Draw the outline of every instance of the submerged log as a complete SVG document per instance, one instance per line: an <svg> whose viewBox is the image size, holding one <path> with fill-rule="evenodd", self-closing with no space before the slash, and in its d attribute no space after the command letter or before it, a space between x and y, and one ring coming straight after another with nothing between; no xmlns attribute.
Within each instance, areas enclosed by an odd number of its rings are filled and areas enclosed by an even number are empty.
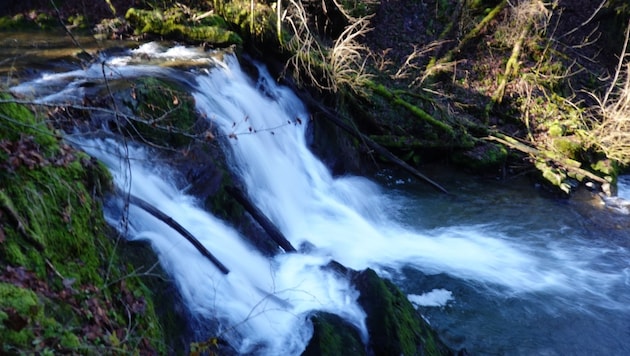
<svg viewBox="0 0 630 356"><path fill-rule="evenodd" d="M125 193L127 195L129 203L135 205L153 216L163 222L183 236L187 240L205 257L209 259L223 274L228 274L229 270L196 238L187 230L173 219L151 204L134 195Z"/></svg>
<svg viewBox="0 0 630 356"><path fill-rule="evenodd" d="M255 206L239 188L232 186L228 186L224 188L237 202L241 204L246 211L254 218L268 235L286 252L295 252L297 251L282 233L266 215Z"/></svg>

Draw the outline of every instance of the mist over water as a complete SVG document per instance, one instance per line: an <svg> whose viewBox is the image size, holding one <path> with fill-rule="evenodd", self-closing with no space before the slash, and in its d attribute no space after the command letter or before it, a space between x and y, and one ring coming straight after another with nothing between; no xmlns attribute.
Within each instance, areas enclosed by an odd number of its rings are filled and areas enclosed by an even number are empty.
<svg viewBox="0 0 630 356"><path fill-rule="evenodd" d="M190 231L231 271L225 276L172 229L137 207L130 206L128 238L150 241L163 266L173 278L192 314L221 321L217 331L243 354L300 354L313 332L307 316L317 309L338 314L357 326L366 335L363 310L356 303L359 294L343 279L323 267L333 260L358 270L370 267L391 278L407 293L451 345L483 353L562 354L568 343L596 342L580 336L591 327L610 351L628 351L628 346L614 341L630 332L630 252L604 239L590 239L575 217L550 201L533 197L530 192L503 191L467 182L453 200L414 187L413 183L392 184L387 180L348 176L335 177L309 150L306 131L310 114L290 89L278 85L261 65L255 79L243 72L234 56L226 56L224 62L208 61L213 66L187 71L135 64L131 55L107 59L119 77L148 75L175 76L191 84L198 111L222 131L232 169L242 178L251 199L280 229L301 253L283 254L270 259L255 251L232 227L204 211L194 197L186 195L175 183L182 180L146 148L132 145L125 146L112 139L73 139L110 168L119 188L146 200ZM41 90L41 100L81 99L81 82L98 80L101 65L84 70L46 76L16 88L19 93ZM182 56L203 62L203 52L179 47L170 51L145 45L138 51L165 60ZM107 212L108 221L121 229L122 198L114 198ZM604 325L615 325L617 333Z"/></svg>

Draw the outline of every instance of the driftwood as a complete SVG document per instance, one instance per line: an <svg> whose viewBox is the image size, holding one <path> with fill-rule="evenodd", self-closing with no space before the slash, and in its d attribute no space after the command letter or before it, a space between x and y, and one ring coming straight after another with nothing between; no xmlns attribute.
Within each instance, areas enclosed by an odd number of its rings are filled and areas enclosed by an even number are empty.
<svg viewBox="0 0 630 356"><path fill-rule="evenodd" d="M129 203L135 205L153 216L163 222L183 236L187 240L204 256L210 260L223 274L228 274L229 270L196 238L191 233L169 216L165 214L154 206L147 202L131 194L126 194L128 197Z"/></svg>
<svg viewBox="0 0 630 356"><path fill-rule="evenodd" d="M587 170L580 168L581 164L580 162L548 152L543 151L520 142L509 136L496 132L485 138L486 140L498 142L506 146L517 150L544 161L550 161L568 171L585 177L602 185L602 191L606 194L610 196L610 182L603 178Z"/></svg>
<svg viewBox="0 0 630 356"><path fill-rule="evenodd" d="M254 218L263 229L272 239L275 242L286 252L295 252L297 251L282 233L266 215L251 202L241 189L233 186L227 186L225 189L237 202L241 204L246 211Z"/></svg>
<svg viewBox="0 0 630 356"><path fill-rule="evenodd" d="M441 192L448 194L450 193L440 185L423 174L371 139L349 125L339 118L339 114L334 112L321 104L308 94L294 89L309 106L314 107L329 121L348 133L361 140L370 148L391 162L397 165L416 177L426 182Z"/></svg>

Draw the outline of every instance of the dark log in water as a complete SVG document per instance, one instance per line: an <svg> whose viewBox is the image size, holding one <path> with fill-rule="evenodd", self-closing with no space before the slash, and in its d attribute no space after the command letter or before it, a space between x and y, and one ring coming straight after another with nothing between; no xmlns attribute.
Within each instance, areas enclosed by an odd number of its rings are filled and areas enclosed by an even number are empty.
<svg viewBox="0 0 630 356"><path fill-rule="evenodd" d="M295 252L297 251L270 219L252 203L242 191L241 189L233 186L229 186L224 189L240 204L241 204L246 211L251 215L271 238L275 242L286 252Z"/></svg>
<svg viewBox="0 0 630 356"><path fill-rule="evenodd" d="M228 274L229 270L208 250L206 249L204 245L187 230L173 219L146 201L131 194L127 194L129 203L137 206L169 226L180 234L192 244L201 254L207 258L224 274Z"/></svg>

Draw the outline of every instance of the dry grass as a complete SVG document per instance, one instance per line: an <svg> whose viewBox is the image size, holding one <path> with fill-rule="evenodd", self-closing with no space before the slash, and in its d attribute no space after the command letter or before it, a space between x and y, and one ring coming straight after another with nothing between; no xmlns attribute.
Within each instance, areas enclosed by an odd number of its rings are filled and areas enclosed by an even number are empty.
<svg viewBox="0 0 630 356"><path fill-rule="evenodd" d="M630 22L626 31L625 42L613 80L609 88L603 98L596 98L599 104L597 109L591 118L593 128L589 137L591 144L606 154L607 157L626 165L630 165L630 54L627 53L628 41L630 33Z"/></svg>
<svg viewBox="0 0 630 356"><path fill-rule="evenodd" d="M495 37L501 45L511 48L518 42L524 28L531 28L530 33L544 34L549 26L552 12L548 7L555 7L555 2L548 3L538 0L521 0L516 3L509 2L507 17L497 28Z"/></svg>
<svg viewBox="0 0 630 356"><path fill-rule="evenodd" d="M358 39L369 31L369 17L354 19L350 18L351 23L335 41L331 49L321 44L308 26L307 14L301 2L290 0L285 20L293 32L293 37L285 46L294 54L287 64L287 69L292 70L293 77L300 83L307 83L312 84L321 89L336 92L343 87L348 87L354 91L360 91L364 83L369 79L369 75L365 72L365 66L368 49L359 43Z"/></svg>

